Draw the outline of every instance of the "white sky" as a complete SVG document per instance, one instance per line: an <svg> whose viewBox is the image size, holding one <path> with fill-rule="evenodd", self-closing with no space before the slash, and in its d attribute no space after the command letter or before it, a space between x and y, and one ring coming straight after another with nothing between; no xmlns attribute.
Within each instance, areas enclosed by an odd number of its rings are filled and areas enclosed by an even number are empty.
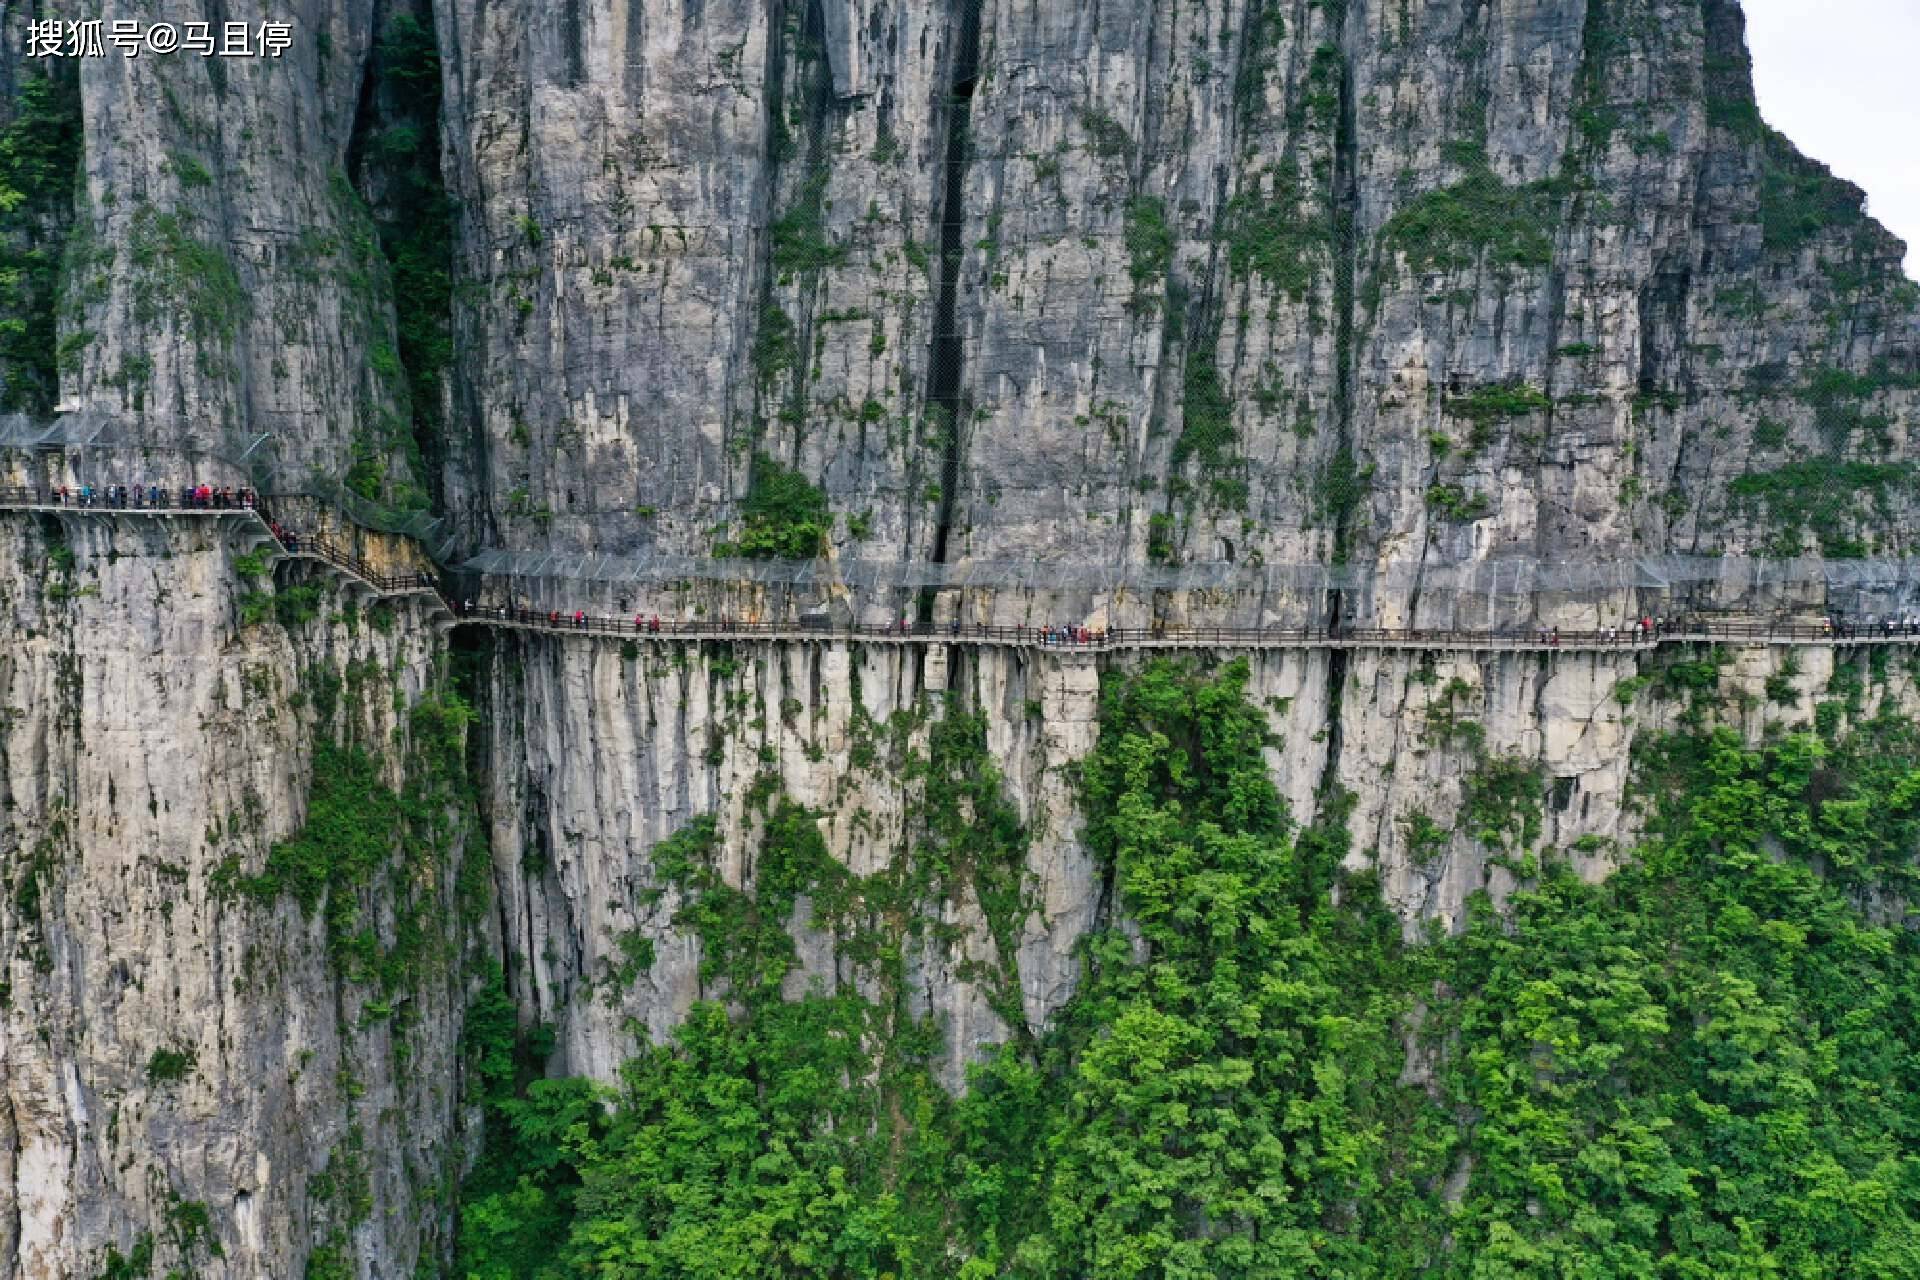
<svg viewBox="0 0 1920 1280"><path fill-rule="evenodd" d="M1760 110L1766 121L1794 141L1802 152L1829 165L1835 173L1868 192L1868 212L1908 243L1907 274L1920 277L1920 100L1920 0L1743 0Z"/></svg>

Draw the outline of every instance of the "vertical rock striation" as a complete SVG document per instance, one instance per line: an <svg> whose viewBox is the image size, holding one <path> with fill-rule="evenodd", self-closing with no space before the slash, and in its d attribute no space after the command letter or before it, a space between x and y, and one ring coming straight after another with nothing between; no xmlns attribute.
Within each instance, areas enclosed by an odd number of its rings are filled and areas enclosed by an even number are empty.
<svg viewBox="0 0 1920 1280"><path fill-rule="evenodd" d="M1735 0L1213 0L1194 6L1127 0L713 0L222 5L169 18L293 23L282 59L102 58L71 67L75 91L30 102L18 48L0 50L0 131L40 110L63 121L0 252L64 261L7 298L0 407L109 415L143 445L221 451L268 433L286 487L339 483L398 507L435 500L472 550L709 557L757 520L825 521L824 560L1041 566L1022 591L838 590L861 616L1136 625L1143 621L1606 626L1644 610L1772 606L1754 593L1452 592L1451 568L1509 558L1608 565L1656 554L1860 557L1914 553L1920 296L1859 194L1765 126L1754 103ZM667 1036L696 999L727 994L660 850L710 820L715 885L753 888L774 821L801 822L854 884L910 891L911 944L890 968L861 950L859 909L803 892L791 900L792 988L852 989L942 1026L939 1077L956 1089L984 1047L1041 1029L1075 988L1079 940L1116 907L1082 840L1074 767L1094 746L1101 671L1134 658L805 642L714 646L471 632L453 649L421 616L361 609L329 582L264 568L212 526L0 515L0 849L9 891L0 906L0 1280L144 1265L216 1275L405 1274L444 1250L447 1194L471 1145L457 1045L468 989L497 960L523 1021L557 1030L548 1070L611 1078L642 1039ZM1812 722L1832 657L1383 654L1300 651L1251 654L1248 690L1279 737L1268 763L1297 820L1339 829L1411 935L1530 882L1542 846L1601 877L1636 833L1628 754L1707 689L1739 702L1743 733ZM1215 565L1342 567L1350 584L1220 592L1115 588L1129 574ZM1018 909L973 865L945 864L957 821L1006 815ZM479 832L469 831L450 670L476 668ZM617 602L625 584L517 584ZM721 593L667 592L660 610L717 608ZM1892 672L1883 696L1913 706L1909 678Z"/></svg>
<svg viewBox="0 0 1920 1280"><path fill-rule="evenodd" d="M401 614L379 623L325 583L281 582L282 616L311 613L305 622L240 624L249 589L234 567L240 548L206 523L170 530L148 520L13 518L4 525L7 563L51 565L46 578L13 577L0 592L0 851L8 892L0 916L0 1275L13 1280L100 1274L115 1257L210 1277L293 1275L326 1253L365 1275L406 1274L444 1238L447 1190L460 1165L458 1039L466 985L457 931L407 950L416 908L452 921L460 840L448 836L438 861L327 884L302 904L283 849L322 804L317 762L337 737L383 756L380 781L420 797L421 768L403 769L397 747L419 739L406 710L437 686L438 638L418 619ZM344 860L346 832L328 826L313 837ZM371 972L406 955L404 982Z"/></svg>

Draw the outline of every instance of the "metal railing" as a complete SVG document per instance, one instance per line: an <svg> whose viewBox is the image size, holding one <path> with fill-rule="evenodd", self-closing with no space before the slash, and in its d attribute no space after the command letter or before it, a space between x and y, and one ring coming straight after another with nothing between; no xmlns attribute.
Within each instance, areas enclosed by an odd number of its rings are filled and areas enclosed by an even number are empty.
<svg viewBox="0 0 1920 1280"><path fill-rule="evenodd" d="M385 574L346 547L321 535L301 534L281 524L266 501L250 489L220 489L201 495L195 486L170 489L105 486L91 492L85 487L51 491L21 486L0 486L0 507L85 513L225 515L253 519L288 555L321 560L357 578L381 593L431 593L452 614L453 609L433 575L419 573Z"/></svg>
<svg viewBox="0 0 1920 1280"><path fill-rule="evenodd" d="M445 562L456 547L449 520L426 511L394 508L355 492L338 480L310 468L288 467L278 460L275 432L208 432L201 423L182 418L168 421L177 443L170 447L155 447L143 437L158 424L149 415L137 430L119 415L90 409L43 420L20 414L0 415L0 450L124 459L115 465L95 468L118 480L133 474L154 476L156 460L169 460L173 479L215 480L249 485L262 495L307 499L328 506L352 524L416 539L435 561Z"/></svg>
<svg viewBox="0 0 1920 1280"><path fill-rule="evenodd" d="M302 535L281 525L263 500L245 489L199 495L191 490L66 493L15 486L0 488L0 507L84 513L237 515L256 522L288 555L321 560L384 594L429 594L457 622L630 639L749 639L852 640L887 643L959 643L1097 652L1139 648L1392 648L1545 651L1644 650L1675 643L1822 644L1848 645L1900 643L1920 645L1920 618L1832 619L1816 624L1795 620L1728 621L1690 617L1587 630L1529 627L1486 630L1422 627L1196 627L1171 624L1111 628L918 622L862 623L822 618L775 622L726 618L662 619L656 615L612 616L451 601L434 574L383 572L345 546L323 536Z"/></svg>
<svg viewBox="0 0 1920 1280"><path fill-rule="evenodd" d="M452 613L454 608L441 592L437 578L423 573L385 574L378 571L368 562L326 538L292 534L280 541L290 555L309 556L322 560L362 580L382 593L432 593Z"/></svg>
<svg viewBox="0 0 1920 1280"><path fill-rule="evenodd" d="M0 504L8 507L57 508L79 511L90 510L156 512L202 512L213 511L242 512L255 509L259 501L258 495L250 489L223 489L210 492L205 499L197 497L195 488L185 487L132 486L70 487L47 489L22 486L0 486Z"/></svg>

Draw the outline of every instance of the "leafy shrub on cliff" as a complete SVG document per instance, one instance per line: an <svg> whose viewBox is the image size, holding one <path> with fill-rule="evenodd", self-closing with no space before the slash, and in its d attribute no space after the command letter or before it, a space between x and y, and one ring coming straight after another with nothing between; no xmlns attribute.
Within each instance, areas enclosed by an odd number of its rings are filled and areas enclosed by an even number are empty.
<svg viewBox="0 0 1920 1280"><path fill-rule="evenodd" d="M1227 208L1228 260L1235 273L1255 273L1297 302L1305 300L1333 243L1332 224L1324 212L1313 205L1296 172L1275 167L1260 176L1248 178Z"/></svg>
<svg viewBox="0 0 1920 1280"><path fill-rule="evenodd" d="M158 1083L176 1082L186 1078L194 1068L197 1056L193 1050L176 1050L168 1048L161 1048L154 1051L150 1058L146 1072L149 1080Z"/></svg>
<svg viewBox="0 0 1920 1280"><path fill-rule="evenodd" d="M1552 260L1557 193L1549 183L1537 183L1521 187L1508 186L1490 170L1482 168L1455 185L1419 195L1394 214L1381 229L1380 240L1385 251L1401 255L1412 273L1463 271L1482 264L1498 269L1546 267Z"/></svg>
<svg viewBox="0 0 1920 1280"><path fill-rule="evenodd" d="M833 523L825 494L798 471L785 466L765 454L754 455L748 492L741 508L741 530L735 539L718 543L713 550L715 555L751 558L808 559L823 553Z"/></svg>
<svg viewBox="0 0 1920 1280"><path fill-rule="evenodd" d="M1489 515L1491 508L1485 495L1454 484L1436 484L1429 487L1426 501L1438 518L1451 521L1474 521Z"/></svg>
<svg viewBox="0 0 1920 1280"><path fill-rule="evenodd" d="M1552 400L1538 389L1521 383L1500 383L1457 394L1448 395L1444 401L1444 410L1448 415L1469 420L1477 424L1489 423L1546 411L1552 407Z"/></svg>
<svg viewBox="0 0 1920 1280"><path fill-rule="evenodd" d="M1811 531L1826 557L1854 559L1867 554L1868 546L1856 533L1869 515L1861 506L1867 504L1884 519L1890 510L1889 499L1894 492L1913 489L1916 477L1913 464L1906 462L1880 463L1845 460L1825 455L1809 457L1770 471L1747 472L1729 482L1728 492L1735 509L1764 519L1769 535L1761 550L1768 555L1791 556L1801 554L1806 533Z"/></svg>
<svg viewBox="0 0 1920 1280"><path fill-rule="evenodd" d="M1174 232L1167 222L1165 202L1155 197L1141 196L1128 202L1125 214L1125 242L1129 257L1129 273L1136 290L1164 280L1171 265L1175 240Z"/></svg>
<svg viewBox="0 0 1920 1280"><path fill-rule="evenodd" d="M440 895L442 875L460 846L471 814L465 776L464 733L473 713L457 694L446 691L422 697L410 713L404 784L397 790L386 783L382 758L360 747L321 739L314 745L305 819L299 831L272 845L258 874L244 874L237 854L222 860L210 877L216 897L242 896L267 905L290 897L306 916L323 918L328 951L348 980L377 987L384 996L409 988L430 961L450 926ZM321 696L316 687L314 705L328 719L337 691ZM462 912L470 917L471 886L456 882ZM359 677L350 667L345 684L352 691Z"/></svg>
<svg viewBox="0 0 1920 1280"><path fill-rule="evenodd" d="M1835 177L1827 166L1801 155L1787 138L1766 128L1760 149L1759 212L1764 244L1771 250L1796 251L1829 227L1855 227L1865 222L1865 194L1858 186Z"/></svg>

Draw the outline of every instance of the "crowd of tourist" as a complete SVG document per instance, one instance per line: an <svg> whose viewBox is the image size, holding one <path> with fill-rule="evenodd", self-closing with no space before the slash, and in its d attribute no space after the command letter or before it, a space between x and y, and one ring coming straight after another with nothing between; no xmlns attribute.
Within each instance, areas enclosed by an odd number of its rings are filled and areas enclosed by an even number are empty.
<svg viewBox="0 0 1920 1280"><path fill-rule="evenodd" d="M138 509L217 509L250 510L256 506L257 496L252 488L227 486L189 485L175 489L170 486L124 484L99 486L84 485L61 485L53 492L58 504L64 507Z"/></svg>
<svg viewBox="0 0 1920 1280"><path fill-rule="evenodd" d="M175 487L155 485L97 485L59 485L52 493L59 506L86 509L153 510L215 510L260 511L258 493L252 488L203 484ZM302 535L261 511L276 539L290 552L299 552Z"/></svg>
<svg viewBox="0 0 1920 1280"><path fill-rule="evenodd" d="M1823 630L1829 638L1858 639L1864 629L1866 635L1890 638L1897 636L1907 637L1920 636L1920 614L1871 616L1859 623L1840 614L1832 614L1823 619Z"/></svg>

